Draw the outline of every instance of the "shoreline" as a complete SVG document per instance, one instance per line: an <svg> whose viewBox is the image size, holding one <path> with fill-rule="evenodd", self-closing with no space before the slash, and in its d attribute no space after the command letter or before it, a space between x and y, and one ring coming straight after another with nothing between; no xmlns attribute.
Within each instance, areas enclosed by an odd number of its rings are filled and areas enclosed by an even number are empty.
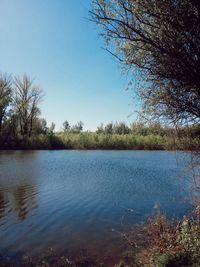
<svg viewBox="0 0 200 267"><path fill-rule="evenodd" d="M103 134L82 132L82 133L73 134L71 133L59 133L43 135L39 135L26 139L19 139L21 138L10 140L11 141L0 140L0 150L105 150L132 150L136 150L173 151L191 151L195 150L196 151L200 149L200 138L192 138L184 137L178 138L174 136L163 135L143 135L127 134L123 135L117 134Z"/></svg>

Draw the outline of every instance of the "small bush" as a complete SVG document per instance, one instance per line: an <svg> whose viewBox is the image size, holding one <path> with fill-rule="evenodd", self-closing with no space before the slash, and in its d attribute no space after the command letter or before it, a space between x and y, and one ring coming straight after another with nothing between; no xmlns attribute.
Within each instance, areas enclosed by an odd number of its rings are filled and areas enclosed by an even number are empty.
<svg viewBox="0 0 200 267"><path fill-rule="evenodd" d="M185 217L181 220L175 223L169 223L165 217L158 212L157 216L150 219L145 233L148 237L149 242L147 247L139 253L138 259L141 264L140 266L162 267L191 266L195 267L200 266L200 225L198 220Z"/></svg>

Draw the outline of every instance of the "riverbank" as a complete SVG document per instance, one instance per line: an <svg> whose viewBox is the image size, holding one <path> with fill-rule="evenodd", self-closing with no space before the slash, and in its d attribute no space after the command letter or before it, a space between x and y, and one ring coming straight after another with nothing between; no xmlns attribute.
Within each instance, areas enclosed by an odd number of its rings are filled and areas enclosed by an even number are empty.
<svg viewBox="0 0 200 267"><path fill-rule="evenodd" d="M26 141L19 138L8 142L4 141L0 146L0 149L84 149L93 150L98 149L105 150L109 149L116 150L196 150L200 146L200 142L199 138L195 138L185 137L178 138L173 135L168 136L166 135L155 135L151 134L147 135L127 134L119 135L121 134L110 134L87 132L83 132L81 133L67 133L43 134L34 136L26 139Z"/></svg>
<svg viewBox="0 0 200 267"><path fill-rule="evenodd" d="M149 218L148 222L143 229L144 231L140 238L146 239L146 244L136 253L135 253L132 266L161 267L180 267L178 266L187 267L191 266L195 267L200 266L200 223L199 219L200 211L200 206L196 206L196 208L193 213L192 217L183 216L183 218L177 221L167 220L165 216L158 211L157 215ZM120 267L124 265L119 265Z"/></svg>
<svg viewBox="0 0 200 267"><path fill-rule="evenodd" d="M112 254L106 259L101 255L95 258L90 255L86 256L80 254L72 258L68 255L58 255L52 250L50 250L36 258L25 255L19 256L14 260L9 260L9 257L5 257L0 254L1 267L9 267L13 266L28 267L145 267L178 267L182 266L187 267L195 267L200 266L200 234L199 209L196 209L195 217L191 218L184 216L183 219L176 221L168 221L165 216L158 212L155 216L150 218L146 224L138 225L129 233L121 233L122 241L127 243L127 249L120 258L116 255L114 258Z"/></svg>

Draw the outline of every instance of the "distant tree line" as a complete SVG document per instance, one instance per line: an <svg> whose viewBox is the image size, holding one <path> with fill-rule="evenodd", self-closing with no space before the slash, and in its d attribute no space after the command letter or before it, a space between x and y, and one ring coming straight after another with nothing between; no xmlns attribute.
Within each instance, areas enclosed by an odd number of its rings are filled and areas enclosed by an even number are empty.
<svg viewBox="0 0 200 267"><path fill-rule="evenodd" d="M158 122L145 123L143 122L134 122L129 125L131 126L129 126L124 122L112 122L105 124L101 123L97 128L95 132L98 134L113 135L129 135L127 134L134 135L139 135L143 136L154 135L164 136L177 135L177 132L180 137L183 136L189 135L190 137L195 138L200 137L200 126L195 124L196 125L190 125L190 127L187 127L183 126L176 129L172 126L166 125L165 126ZM79 133L83 132L83 125L84 125L82 121L77 122L77 124L71 126L67 120L63 123L63 127L62 131L65 133Z"/></svg>
<svg viewBox="0 0 200 267"><path fill-rule="evenodd" d="M77 122L75 125L70 126L69 122L66 120L65 122L64 120L63 126L63 130L64 132L79 133L83 131L83 125L84 125L82 121Z"/></svg>
<svg viewBox="0 0 200 267"><path fill-rule="evenodd" d="M55 123L53 123L48 127L45 119L40 117L41 113L40 108L40 104L43 98L43 92L40 85L35 84L33 80L27 75L25 74L21 77L13 77L10 75L4 74L0 74L0 148L10 148L27 147L32 139L40 135L45 135L50 137L54 135L55 127ZM69 131L75 133L80 133L83 129L83 124L80 120L76 125L70 126L66 120L63 124L64 131Z"/></svg>
<svg viewBox="0 0 200 267"><path fill-rule="evenodd" d="M112 122L105 124L100 124L97 128L96 132L83 131L84 122L80 121L71 126L67 119L63 123L62 131L55 132L55 122L48 127L45 119L40 117L41 113L40 108L40 104L43 98L43 92L40 86L35 84L28 75L25 74L21 77L14 77L4 74L0 74L0 148L6 149L37 148L50 149L63 148L106 149L132 149L136 148L143 149L164 149L167 147L172 149L172 142L166 141L165 137L174 136L176 131L173 127L165 126L159 123L153 122L147 124L140 122L134 122L128 126L123 122ZM194 139L200 136L200 129L199 125L192 125L188 128L183 126L178 132L180 138L187 136ZM142 136L148 138L140 138ZM171 145L166 146L167 143Z"/></svg>

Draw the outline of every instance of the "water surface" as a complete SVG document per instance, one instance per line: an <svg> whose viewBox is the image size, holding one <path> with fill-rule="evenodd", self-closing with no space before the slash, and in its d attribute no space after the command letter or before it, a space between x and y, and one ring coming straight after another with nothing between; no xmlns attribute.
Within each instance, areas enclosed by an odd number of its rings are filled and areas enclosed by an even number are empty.
<svg viewBox="0 0 200 267"><path fill-rule="evenodd" d="M147 216L153 212L155 203L159 202L163 211L170 217L182 216L191 206L183 201L189 194L188 184L180 176L185 164L185 159L180 152L142 151L0 151L0 254L8 255L12 258L26 254L38 257L43 251L50 249L60 254L65 253L73 258L82 253L94 257L98 254L105 258L120 255L125 245L118 234L114 231L128 231L133 225L146 220Z"/></svg>

